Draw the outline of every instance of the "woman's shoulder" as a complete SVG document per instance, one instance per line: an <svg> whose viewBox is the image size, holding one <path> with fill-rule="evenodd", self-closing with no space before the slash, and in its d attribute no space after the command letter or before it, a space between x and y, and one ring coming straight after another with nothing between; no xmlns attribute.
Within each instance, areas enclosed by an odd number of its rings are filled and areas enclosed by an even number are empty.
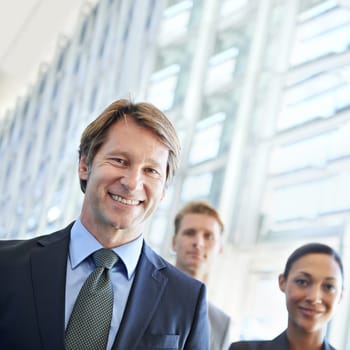
<svg viewBox="0 0 350 350"><path fill-rule="evenodd" d="M230 350L264 350L271 349L271 341L240 341L238 342L232 343L229 349Z"/></svg>
<svg viewBox="0 0 350 350"><path fill-rule="evenodd" d="M287 350L289 349L287 340L286 339L285 332L284 332L272 340L264 340L246 341L242 341L236 342L231 344L229 350Z"/></svg>

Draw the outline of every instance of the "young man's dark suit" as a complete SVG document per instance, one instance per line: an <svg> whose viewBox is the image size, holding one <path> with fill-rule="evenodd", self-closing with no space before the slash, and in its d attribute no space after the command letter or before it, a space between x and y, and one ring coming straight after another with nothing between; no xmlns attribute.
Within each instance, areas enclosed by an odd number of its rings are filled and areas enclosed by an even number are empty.
<svg viewBox="0 0 350 350"><path fill-rule="evenodd" d="M0 298L0 350L64 350L65 298L66 266L71 225L69 227L50 235L39 237L26 241L0 242L0 273L1 277ZM144 243L141 256L137 267L134 281L120 328L113 346L114 350L153 349L185 349L202 350L209 349L209 343L205 289L203 284L186 276L160 257ZM202 345L194 347L193 342Z"/></svg>
<svg viewBox="0 0 350 350"><path fill-rule="evenodd" d="M232 343L229 350L290 350L287 337L286 332L282 332L279 336L272 340L268 341L243 341ZM323 347L323 350L335 350L331 345L330 346L326 340Z"/></svg>

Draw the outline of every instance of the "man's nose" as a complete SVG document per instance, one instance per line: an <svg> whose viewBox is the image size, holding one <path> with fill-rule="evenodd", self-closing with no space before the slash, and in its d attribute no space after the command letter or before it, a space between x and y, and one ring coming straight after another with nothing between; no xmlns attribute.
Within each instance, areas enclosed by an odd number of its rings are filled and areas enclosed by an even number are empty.
<svg viewBox="0 0 350 350"><path fill-rule="evenodd" d="M204 237L203 239L202 235L198 234L196 236L195 234L194 244L198 247L203 247L204 245Z"/></svg>
<svg viewBox="0 0 350 350"><path fill-rule="evenodd" d="M138 189L141 185L142 184L142 180L141 171L138 169L128 169L123 175L120 180L121 183L123 187L129 191L134 191Z"/></svg>

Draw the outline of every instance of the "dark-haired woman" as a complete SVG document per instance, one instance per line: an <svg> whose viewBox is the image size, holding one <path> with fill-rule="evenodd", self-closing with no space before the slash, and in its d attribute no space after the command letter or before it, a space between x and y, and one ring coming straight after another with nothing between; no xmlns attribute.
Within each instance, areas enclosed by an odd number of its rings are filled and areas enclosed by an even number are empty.
<svg viewBox="0 0 350 350"><path fill-rule="evenodd" d="M232 343L229 350L334 350L325 337L326 327L342 297L344 276L343 267L340 257L331 247L318 243L310 243L300 247L293 252L288 259L285 268L284 273L279 276L279 287L285 294L288 313L288 325L286 330L272 341L243 341Z"/></svg>

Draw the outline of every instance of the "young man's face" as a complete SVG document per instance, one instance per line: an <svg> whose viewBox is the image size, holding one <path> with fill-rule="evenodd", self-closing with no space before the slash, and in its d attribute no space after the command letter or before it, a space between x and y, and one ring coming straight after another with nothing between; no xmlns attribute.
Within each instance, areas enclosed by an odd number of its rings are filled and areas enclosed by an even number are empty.
<svg viewBox="0 0 350 350"><path fill-rule="evenodd" d="M106 140L96 154L89 169L83 156L79 164L79 175L81 179L87 179L87 184L81 217L84 224L92 233L105 232L112 234L117 230L122 230L126 235L126 242L134 239L141 234L145 220L152 214L163 197L165 192L166 171L169 151L150 130L140 127L130 116L118 121L110 127Z"/></svg>
<svg viewBox="0 0 350 350"><path fill-rule="evenodd" d="M207 275L216 257L222 251L222 240L220 226L216 219L206 214L189 213L184 215L178 231L173 237L173 241L172 243L173 249L176 253L176 266L181 270L196 278L201 279Z"/></svg>

